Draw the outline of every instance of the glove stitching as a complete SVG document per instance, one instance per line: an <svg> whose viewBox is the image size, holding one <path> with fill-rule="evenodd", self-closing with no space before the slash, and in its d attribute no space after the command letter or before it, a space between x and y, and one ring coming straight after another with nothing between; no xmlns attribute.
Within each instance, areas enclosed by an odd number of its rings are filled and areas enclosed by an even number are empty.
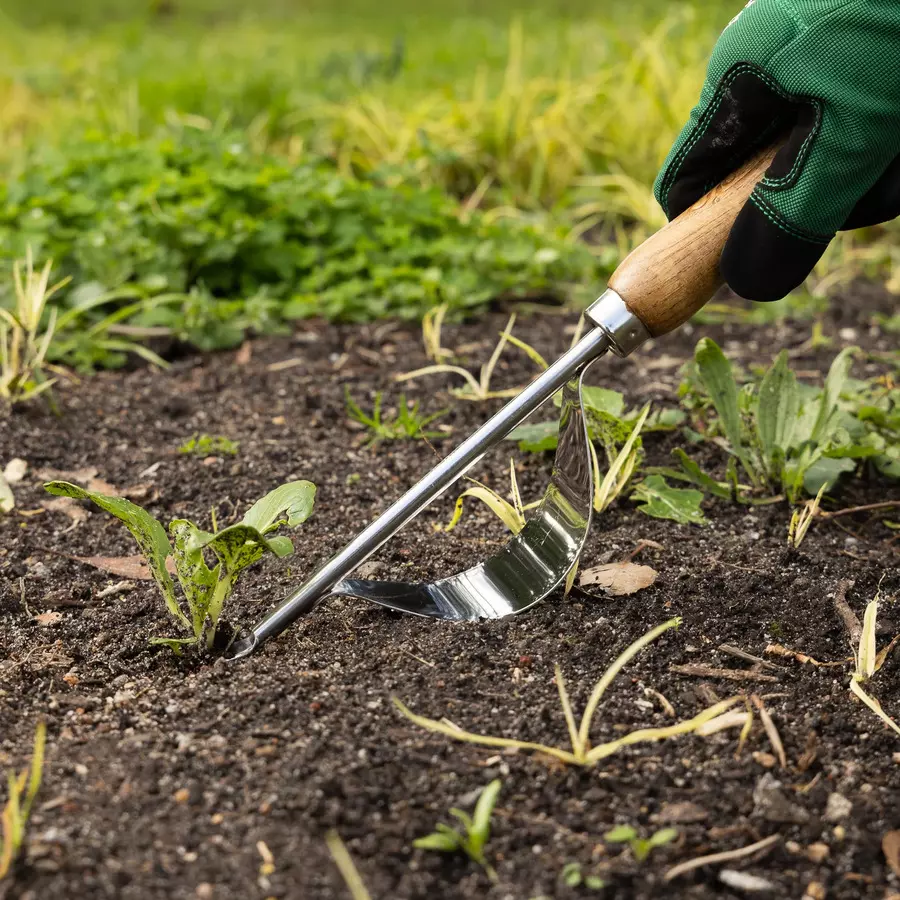
<svg viewBox="0 0 900 900"><path fill-rule="evenodd" d="M786 221L777 210L770 206L762 196L755 189L748 200L774 225L791 236L810 243L828 245L833 236L825 235L817 235L803 230Z"/></svg>
<svg viewBox="0 0 900 900"><path fill-rule="evenodd" d="M740 75L745 73L754 74L774 91L785 99L794 99L783 90L768 72L751 62L739 62L724 74L717 87L715 96L698 121L693 134L673 160L664 179L661 192L665 198L663 206L664 212L669 216L668 194L687 156L697 143L705 134L710 121L721 106L726 91Z"/></svg>
<svg viewBox="0 0 900 900"><path fill-rule="evenodd" d="M774 179L764 178L761 182L763 186L776 190L783 190L793 185L799 175L799 170L806 161L812 141L819 133L823 115L823 106L821 102L812 98L804 98L815 110L815 122L806 137L798 152L791 169L788 173L780 178ZM797 96L789 99L799 99Z"/></svg>
<svg viewBox="0 0 900 900"><path fill-rule="evenodd" d="M791 94L783 89L767 71L752 63L740 63L724 75L717 88L716 97L698 121L694 134L679 152L672 162L663 182L662 191L666 199L663 205L664 212L669 215L668 193L677 177L685 158L704 135L711 119L718 110L724 97L725 91L741 74L753 74L766 84L781 98L791 102L802 102L811 105L815 110L815 123L800 148L790 171L777 179L762 178L761 185L774 190L784 190L793 186L809 154L811 143L820 131L823 115L823 105L821 100L804 95ZM714 187L717 182L707 182L706 191ZM753 146L760 146L760 142Z"/></svg>

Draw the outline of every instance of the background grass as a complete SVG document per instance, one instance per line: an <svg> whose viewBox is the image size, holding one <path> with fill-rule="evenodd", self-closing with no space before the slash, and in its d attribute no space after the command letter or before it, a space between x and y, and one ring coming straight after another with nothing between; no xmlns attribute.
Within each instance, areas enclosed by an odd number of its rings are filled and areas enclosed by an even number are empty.
<svg viewBox="0 0 900 900"><path fill-rule="evenodd" d="M188 132L203 132L226 147L235 140L251 154L294 167L323 158L346 179L373 180L386 188L440 190L458 205L461 220L481 216L465 239L477 243L477 230L502 221L515 242L517 222L546 232L553 247L587 237L598 262L581 296L599 293L604 275L624 252L665 221L651 193L655 173L700 91L709 50L741 2L716 0L679 4L650 0L601 4L594 0L461 2L404 0L307 0L130 0L8 0L0 5L0 170L8 184L3 218L13 237L0 251L8 265L34 221L73 189L55 163L53 197L43 195L41 161L84 143L183 141ZM834 286L865 268L896 286L897 253L878 229L838 240L817 272L822 284ZM96 269L70 257L60 262L74 280L95 280ZM526 283L520 289L572 295L569 283ZM99 210L109 198L99 176L84 189ZM213 178L200 169L158 177ZM353 296L354 318L366 307L366 296ZM135 214L154 213L155 194ZM371 302L371 316L383 314L386 304ZM765 315L792 308L790 299ZM45 246L68 246L65 241L45 240ZM217 297L241 303L246 297Z"/></svg>

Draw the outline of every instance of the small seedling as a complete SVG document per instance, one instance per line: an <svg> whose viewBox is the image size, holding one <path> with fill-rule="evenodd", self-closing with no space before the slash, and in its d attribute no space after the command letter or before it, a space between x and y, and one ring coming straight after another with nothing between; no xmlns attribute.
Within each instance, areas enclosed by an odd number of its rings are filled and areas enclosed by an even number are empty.
<svg viewBox="0 0 900 900"><path fill-rule="evenodd" d="M451 389L451 394L462 400L482 401L516 396L520 392L521 388L514 388L497 391L491 391L490 386L495 368L506 345L511 342L511 330L517 316L512 314L489 359L481 368L478 378L462 367L442 364L428 366L395 376L395 381L402 382L412 380L429 375L446 373L458 375L466 381L466 388ZM514 344L523 347L524 343L515 338Z"/></svg>
<svg viewBox="0 0 900 900"><path fill-rule="evenodd" d="M787 542L792 549L799 549L813 521L819 512L821 500L826 488L824 483L814 499L806 503L800 508L794 509L789 523Z"/></svg>
<svg viewBox="0 0 900 900"><path fill-rule="evenodd" d="M611 843L627 843L635 859L639 863L645 861L653 849L674 841L678 836L677 830L673 828L660 829L648 838L640 838L636 829L629 825L620 825L605 834L604 839Z"/></svg>
<svg viewBox="0 0 900 900"><path fill-rule="evenodd" d="M517 480L514 461L510 458L510 479L512 504L492 489L474 479L466 478L476 486L466 490L458 497L452 518L443 530L448 532L455 528L462 516L465 497L471 497L481 500L504 524L515 535L526 525L525 512L538 506L540 500L523 506Z"/></svg>
<svg viewBox="0 0 900 900"><path fill-rule="evenodd" d="M436 439L445 436L443 432L425 430L430 423L447 414L448 410L444 409L427 416L419 414L420 403L417 401L409 405L404 394L400 394L396 414L388 419L382 415L382 392L376 392L372 414L366 414L350 395L349 390L345 385L345 403L349 417L363 425L370 433L367 445L372 446L383 440L424 439Z"/></svg>
<svg viewBox="0 0 900 900"><path fill-rule="evenodd" d="M564 884L569 887L575 888L583 886L591 890L600 890L606 887L606 881L599 876L594 874L585 874L580 863L576 862L571 862L564 865L560 877Z"/></svg>
<svg viewBox="0 0 900 900"><path fill-rule="evenodd" d="M613 662L593 689L581 720L577 727L560 667L556 666L556 683L571 743L571 750L521 740L482 735L466 731L448 720L435 720L414 714L396 697L392 700L402 715L421 727L457 740L487 746L536 751L556 758L567 764L591 767L624 747L643 742L652 742L698 731L702 725L712 720L740 701L741 697L733 697L711 706L692 718L667 727L639 729L614 740L595 746L591 745L589 731L598 706L607 689L624 666L645 647L667 630L677 627L681 622L680 618L674 618L656 627L634 642Z"/></svg>
<svg viewBox="0 0 900 900"><path fill-rule="evenodd" d="M894 638L880 653L876 651L876 622L880 593L867 606L858 645L854 650L855 668L850 681L850 690L855 695L894 731L900 734L900 726L884 712L879 701L864 690L862 685L867 683L883 666L891 652L900 640L900 635Z"/></svg>
<svg viewBox="0 0 900 900"><path fill-rule="evenodd" d="M0 306L0 396L11 405L29 400L49 390L56 380L47 377L45 370L60 372L45 361L55 334L58 309L51 307L46 327L42 332L41 325L48 302L53 295L70 281L66 278L51 287L49 281L52 262L48 261L40 272L35 272L31 250L29 245L25 262L25 272L23 280L21 262L17 260L14 265L15 308L11 311Z"/></svg>
<svg viewBox="0 0 900 900"><path fill-rule="evenodd" d="M238 452L240 443L220 435L195 434L179 446L179 453L201 457L218 456L235 456Z"/></svg>
<svg viewBox="0 0 900 900"><path fill-rule="evenodd" d="M489 838L491 817L503 782L496 778L482 790L479 796L472 816L457 808L451 808L450 813L462 824L462 830L442 823L437 824L435 832L414 841L413 846L420 849L454 853L463 852L474 862L483 867L491 881L497 881L496 873L487 860L484 854L484 848Z"/></svg>
<svg viewBox="0 0 900 900"><path fill-rule="evenodd" d="M25 769L17 775L12 772L7 773L9 795L2 813L2 843L0 843L0 880L7 875L23 843L26 829L32 806L40 787L42 776L46 736L46 725L41 721L37 726L30 769Z"/></svg>
<svg viewBox="0 0 900 900"><path fill-rule="evenodd" d="M240 522L213 533L204 532L187 519L173 519L169 526L172 544L160 522L145 510L127 500L86 490L69 482L55 481L45 484L45 490L54 495L90 500L122 521L134 537L162 594L169 612L183 628L192 632L192 636L183 638L151 638L152 643L166 644L178 653L183 646L204 643L207 649L213 648L217 624L239 574L269 551L280 558L291 554L294 548L289 538L270 534L284 525L292 529L304 522L312 513L316 486L307 481L290 482L275 489L253 504ZM167 565L169 557L174 558L174 566L190 616L182 612ZM211 569L207 563L207 552L217 560Z"/></svg>

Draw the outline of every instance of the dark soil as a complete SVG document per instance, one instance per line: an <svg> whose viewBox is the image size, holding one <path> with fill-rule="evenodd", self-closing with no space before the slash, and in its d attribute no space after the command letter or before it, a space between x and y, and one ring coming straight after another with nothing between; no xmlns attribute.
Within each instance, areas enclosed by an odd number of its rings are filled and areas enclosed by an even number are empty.
<svg viewBox="0 0 900 900"><path fill-rule="evenodd" d="M446 442L392 442L370 449L344 412L344 384L365 407L380 388L389 407L400 392L390 374L426 364L416 330L391 323L348 329L308 322L290 339L255 341L247 353L180 358L167 373L143 369L98 375L61 391L61 418L36 407L8 417L0 430L0 463L22 456L30 470L16 490L18 510L0 521L0 763L21 768L29 757L36 720L48 723L48 760L22 858L0 893L10 898L336 898L349 896L323 842L330 827L342 835L373 898L567 898L597 894L562 885L560 870L573 860L610 882L604 897L746 897L718 879L723 868L749 873L773 884L766 897L811 897L879 899L900 890L880 848L884 833L900 827L900 739L848 693L850 666L824 667L767 656L778 668L763 671L718 649L725 643L759 657L774 641L828 663L849 657L848 637L832 600L841 580L853 581L845 597L858 616L881 585L884 598L900 592L897 542L878 516L864 513L815 523L799 553L786 548L787 508L783 503L751 508L708 502L706 528L648 519L625 499L596 521L583 565L635 557L660 571L655 585L632 596L557 595L523 616L480 624L450 624L393 614L357 601L330 600L250 659L237 663L148 645L149 636L176 633L151 582L99 596L119 579L69 557L133 555L134 545L121 523L87 504L80 524L59 510L43 510L42 471L94 467L102 480L131 494L164 521L184 515L207 525L214 506L220 526L239 517L256 497L288 479L308 478L318 484L317 511L295 534L295 556L266 559L244 575L225 617L249 626L427 470L437 457L501 405L458 402L444 392L457 382L440 375L405 387L431 411L450 404ZM483 749L422 731L395 712L390 697L477 732L568 745L552 667L560 664L577 712L601 673L629 642L677 613L685 619L625 668L598 710L591 735L598 743L635 728L673 723L654 691L665 696L681 719L739 691L759 693L781 736L789 765L780 769L759 719L739 753L737 729L627 748L592 769L565 768L545 757ZM767 364L781 345L792 349L795 368L819 378L841 345L853 342L884 355L896 342L870 325L872 308L890 309L889 298L859 294L836 303L824 326L834 346L808 353L809 323L761 328L735 324L704 329L745 365ZM470 566L504 539L501 524L474 502L450 535L431 528L449 519L455 495L446 497L384 548L372 570L378 577L431 578ZM679 368L701 333L696 325L622 360L597 364L594 380L625 391L630 404L673 403ZM413 850L412 841L448 818L449 807L471 808L478 790L496 776L504 780L488 849L498 884L463 857ZM549 357L570 342L571 318L548 314L519 319L516 332ZM671 824L680 835L641 863L602 835L616 824L633 824L644 836ZM776 833L781 841L760 855L702 869L667 883L668 867L700 855L739 848ZM475 325L444 329L450 347L472 342L471 362L483 361L506 318L499 313ZM178 454L179 443L199 431L239 440L238 456L202 459ZM897 497L897 485L870 477L853 481L837 499L843 507ZM892 657L871 684L888 712L900 717L900 655ZM524 498L534 499L549 474L550 456L518 456ZM498 370L497 387L520 385L534 370L524 356L511 347ZM672 665L703 664L775 679L740 681L677 674ZM508 444L483 462L475 474L505 491ZM645 439L650 463L666 465L681 436L656 432ZM900 614L886 601L880 613L880 647L900 629ZM721 474L725 457L709 445L692 451ZM857 375L885 370L871 361L857 364Z"/></svg>

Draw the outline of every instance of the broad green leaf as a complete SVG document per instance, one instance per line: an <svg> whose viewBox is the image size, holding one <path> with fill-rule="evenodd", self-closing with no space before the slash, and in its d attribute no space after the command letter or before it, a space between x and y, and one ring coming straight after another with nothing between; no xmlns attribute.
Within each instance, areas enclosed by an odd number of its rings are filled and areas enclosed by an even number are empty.
<svg viewBox="0 0 900 900"><path fill-rule="evenodd" d="M501 779L495 779L482 790L475 807L471 830L471 836L479 840L479 850L486 842L490 833L490 821L502 784Z"/></svg>
<svg viewBox="0 0 900 900"><path fill-rule="evenodd" d="M518 426L508 435L507 440L517 441L520 450L524 452L537 453L556 449L558 444L558 423L554 421L532 423Z"/></svg>
<svg viewBox="0 0 900 900"><path fill-rule="evenodd" d="M186 626L192 626L178 605L172 580L166 568L166 560L173 552L164 528L156 519L140 507L123 498L110 497L96 492L91 492L71 483L60 481L45 483L45 490L50 494L78 499L88 499L123 522L135 539L163 595L167 607L172 615Z"/></svg>
<svg viewBox="0 0 900 900"><path fill-rule="evenodd" d="M900 452L889 452L889 453L877 456L873 461L875 466L880 473L888 477L896 479L900 479ZM897 451L898 447L891 450Z"/></svg>
<svg viewBox="0 0 900 900"><path fill-rule="evenodd" d="M419 849L432 850L444 852L455 852L460 849L461 839L459 835L455 833L440 833L436 832L431 834L417 839L413 841L413 846Z"/></svg>
<svg viewBox="0 0 900 900"><path fill-rule="evenodd" d="M677 448L672 451L680 462L685 478L705 490L721 499L732 500L732 491L727 483L720 483L704 472L696 462L692 459L681 448Z"/></svg>
<svg viewBox="0 0 900 900"><path fill-rule="evenodd" d="M282 485L265 495L252 506L243 517L242 524L249 526L264 534L284 523L292 528L307 520L312 513L316 490L315 485L308 481L300 480ZM279 516L286 512L287 519L279 521Z"/></svg>
<svg viewBox="0 0 900 900"><path fill-rule="evenodd" d="M850 347L841 351L833 361L826 378L819 405L817 416L809 439L815 443L823 443L827 441L838 411L838 400L846 384L854 356L858 352L858 348Z"/></svg>
<svg viewBox="0 0 900 900"><path fill-rule="evenodd" d="M783 350L779 354L761 382L756 402L756 427L768 473L773 478L779 478L780 472L777 463L780 453L786 455L791 445L800 405L796 376L787 365L787 352Z"/></svg>
<svg viewBox="0 0 900 900"><path fill-rule="evenodd" d="M637 832L631 825L618 825L603 835L604 840L613 843L618 843L629 842L637 838Z"/></svg>
<svg viewBox="0 0 900 900"><path fill-rule="evenodd" d="M617 391L601 387L583 386L582 391L582 400L584 409L600 413L605 413L618 419L622 418L624 410L624 399L623 394Z"/></svg>
<svg viewBox="0 0 900 900"><path fill-rule="evenodd" d="M744 456L740 414L738 404L738 389L730 362L716 343L711 338L703 338L698 342L695 352L695 358L699 377L709 395L718 414L724 432L733 452L740 457Z"/></svg>
<svg viewBox="0 0 900 900"><path fill-rule="evenodd" d="M288 539L276 540L269 539L258 529L242 522L228 527L215 534L199 531L192 537L190 549L200 551L208 548L217 556L224 567L232 576L261 558L267 549L279 557L288 556L294 547Z"/></svg>
<svg viewBox="0 0 900 900"><path fill-rule="evenodd" d="M651 517L672 520L684 524L705 524L706 520L700 507L704 493L696 490L670 487L661 475L650 475L635 487L632 498L643 504L637 508Z"/></svg>
<svg viewBox="0 0 900 900"><path fill-rule="evenodd" d="M671 431L683 424L687 417L685 411L678 409L664 408L652 412L646 421L643 430L645 433L655 431Z"/></svg>
<svg viewBox="0 0 900 900"><path fill-rule="evenodd" d="M856 463L851 459L818 457L803 473L802 480L802 489L811 496L815 496L824 487L826 492L831 490L843 474L855 471Z"/></svg>
<svg viewBox="0 0 900 900"><path fill-rule="evenodd" d="M213 570L208 569L200 544L203 533L192 523L181 518L171 521L169 528L174 550L173 555L180 584L190 610L195 638L199 639L203 632L204 622L219 575L221 564Z"/></svg>

